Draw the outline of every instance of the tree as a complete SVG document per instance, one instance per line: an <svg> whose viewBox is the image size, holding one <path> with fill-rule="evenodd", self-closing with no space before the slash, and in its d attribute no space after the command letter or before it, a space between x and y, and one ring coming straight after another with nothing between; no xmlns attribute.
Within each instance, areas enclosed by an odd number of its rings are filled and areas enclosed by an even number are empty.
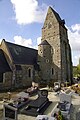
<svg viewBox="0 0 80 120"><path fill-rule="evenodd" d="M77 77L80 78L80 64L78 65L77 66Z"/></svg>
<svg viewBox="0 0 80 120"><path fill-rule="evenodd" d="M73 77L77 77L80 78L80 64L75 67L73 67Z"/></svg>

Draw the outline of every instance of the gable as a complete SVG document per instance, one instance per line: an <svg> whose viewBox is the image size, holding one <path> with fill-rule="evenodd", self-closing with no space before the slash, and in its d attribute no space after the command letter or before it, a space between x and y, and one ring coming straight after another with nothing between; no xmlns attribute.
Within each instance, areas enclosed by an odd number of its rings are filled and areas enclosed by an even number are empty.
<svg viewBox="0 0 80 120"><path fill-rule="evenodd" d="M50 7L49 6L49 11L53 13L53 14L59 23L61 20L61 19L59 15L55 10Z"/></svg>
<svg viewBox="0 0 80 120"><path fill-rule="evenodd" d="M11 71L11 70L8 63L2 50L0 48L0 73Z"/></svg>
<svg viewBox="0 0 80 120"><path fill-rule="evenodd" d="M46 17L43 27L44 28L48 27L46 26L54 25L55 23L59 23L63 25L65 24L65 21L63 19L62 21L59 15L55 10L50 7L49 7Z"/></svg>

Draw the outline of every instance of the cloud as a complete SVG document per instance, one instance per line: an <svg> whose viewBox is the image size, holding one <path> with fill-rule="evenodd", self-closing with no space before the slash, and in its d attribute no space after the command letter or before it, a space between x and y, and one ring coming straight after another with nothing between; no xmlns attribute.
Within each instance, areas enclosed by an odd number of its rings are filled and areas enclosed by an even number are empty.
<svg viewBox="0 0 80 120"><path fill-rule="evenodd" d="M72 51L72 57L73 65L78 65L79 64L80 52L80 24L75 24L70 27L68 27L68 36L70 44Z"/></svg>
<svg viewBox="0 0 80 120"><path fill-rule="evenodd" d="M37 40L37 44L38 46L41 42L41 37L38 37Z"/></svg>
<svg viewBox="0 0 80 120"><path fill-rule="evenodd" d="M0 45L3 39L1 37L0 40Z"/></svg>
<svg viewBox="0 0 80 120"><path fill-rule="evenodd" d="M75 65L75 66L79 64L80 52L80 51L75 51L77 52L73 52L72 59L73 57L73 65Z"/></svg>
<svg viewBox="0 0 80 120"><path fill-rule="evenodd" d="M38 5L38 1L36 0L11 0L12 5L13 3L13 7L16 17L15 15L18 24L24 24L22 25L29 24L35 22L41 23L42 21L43 23L47 10L47 5L46 4L42 4L41 6Z"/></svg>
<svg viewBox="0 0 80 120"><path fill-rule="evenodd" d="M38 46L41 42L41 37L38 37L36 40L36 45L34 46L33 44L33 48L38 50Z"/></svg>
<svg viewBox="0 0 80 120"><path fill-rule="evenodd" d="M74 31L76 31L80 32L80 24L74 24L76 25L72 25L72 30Z"/></svg>
<svg viewBox="0 0 80 120"><path fill-rule="evenodd" d="M31 39L27 39L23 38L20 36L14 36L14 38L15 44L16 44L28 47L32 47L32 40Z"/></svg>
<svg viewBox="0 0 80 120"><path fill-rule="evenodd" d="M14 36L14 40L15 44L16 44L28 47L36 49L38 49L38 43L39 45L41 41L41 37L38 37L36 40L36 45L33 44L32 39L28 38L30 39L26 39L20 36Z"/></svg>
<svg viewBox="0 0 80 120"><path fill-rule="evenodd" d="M80 55L79 54L75 56L74 55L75 60L78 60Z"/></svg>
<svg viewBox="0 0 80 120"><path fill-rule="evenodd" d="M71 47L73 51L80 51L80 24L74 24L76 25L72 25L68 30L68 35Z"/></svg>

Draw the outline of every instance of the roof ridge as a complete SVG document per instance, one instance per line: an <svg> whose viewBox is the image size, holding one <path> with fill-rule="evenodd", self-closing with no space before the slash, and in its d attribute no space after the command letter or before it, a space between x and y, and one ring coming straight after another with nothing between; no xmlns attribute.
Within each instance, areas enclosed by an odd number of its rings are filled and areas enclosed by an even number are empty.
<svg viewBox="0 0 80 120"><path fill-rule="evenodd" d="M32 49L37 51L37 49L32 48L21 45L14 43L10 43L12 42L4 41L9 44L10 44L21 47L25 48Z"/></svg>
<svg viewBox="0 0 80 120"><path fill-rule="evenodd" d="M38 45L51 45L46 41L48 40L45 40L41 41L42 42Z"/></svg>

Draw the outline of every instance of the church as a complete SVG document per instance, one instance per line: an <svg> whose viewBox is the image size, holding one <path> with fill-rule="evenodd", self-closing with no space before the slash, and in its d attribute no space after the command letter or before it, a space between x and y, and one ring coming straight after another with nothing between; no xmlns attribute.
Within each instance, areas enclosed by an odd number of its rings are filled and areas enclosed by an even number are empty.
<svg viewBox="0 0 80 120"><path fill-rule="evenodd" d="M51 81L55 82L56 81L61 82L59 83L70 82L68 83L72 84L72 66L71 49L68 38L68 34L67 29L65 26L65 21L64 19L62 20L58 13L53 9L50 7L49 6L48 11L43 25L42 32L41 42L38 46L38 50L22 46L13 43L7 42L4 38L2 41L0 47L0 89L17 88L24 86L28 86L27 87L31 85L32 81L36 81L40 83L42 81L46 83L48 83Z"/></svg>

